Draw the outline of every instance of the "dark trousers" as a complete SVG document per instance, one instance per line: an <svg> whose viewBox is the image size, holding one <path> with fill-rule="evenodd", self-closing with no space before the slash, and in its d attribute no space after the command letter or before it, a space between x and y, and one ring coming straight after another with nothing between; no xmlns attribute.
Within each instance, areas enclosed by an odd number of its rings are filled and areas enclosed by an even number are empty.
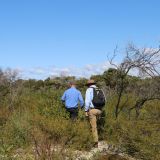
<svg viewBox="0 0 160 160"><path fill-rule="evenodd" d="M72 120L76 120L78 116L78 108L66 108L67 112L68 112L71 119Z"/></svg>

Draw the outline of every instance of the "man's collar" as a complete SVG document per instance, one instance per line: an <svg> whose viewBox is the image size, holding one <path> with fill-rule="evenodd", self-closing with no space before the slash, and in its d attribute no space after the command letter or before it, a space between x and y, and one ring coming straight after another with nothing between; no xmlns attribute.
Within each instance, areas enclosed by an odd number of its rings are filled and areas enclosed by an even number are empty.
<svg viewBox="0 0 160 160"><path fill-rule="evenodd" d="M91 85L90 87L96 88L96 85Z"/></svg>

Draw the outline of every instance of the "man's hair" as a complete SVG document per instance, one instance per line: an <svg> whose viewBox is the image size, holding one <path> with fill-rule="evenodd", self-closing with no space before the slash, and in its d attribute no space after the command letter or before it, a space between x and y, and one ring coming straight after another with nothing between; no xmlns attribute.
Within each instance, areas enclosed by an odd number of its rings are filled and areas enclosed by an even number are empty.
<svg viewBox="0 0 160 160"><path fill-rule="evenodd" d="M76 82L74 81L69 81L69 85L76 85Z"/></svg>

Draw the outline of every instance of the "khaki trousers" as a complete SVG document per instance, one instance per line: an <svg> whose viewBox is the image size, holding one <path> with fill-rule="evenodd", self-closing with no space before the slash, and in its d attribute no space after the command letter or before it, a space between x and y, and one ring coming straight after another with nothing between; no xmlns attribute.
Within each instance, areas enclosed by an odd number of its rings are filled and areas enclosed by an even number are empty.
<svg viewBox="0 0 160 160"><path fill-rule="evenodd" d="M90 109L89 112L89 120L91 125L93 137L94 142L98 142L98 138L97 123L97 119L100 115L102 112L101 110L97 109Z"/></svg>

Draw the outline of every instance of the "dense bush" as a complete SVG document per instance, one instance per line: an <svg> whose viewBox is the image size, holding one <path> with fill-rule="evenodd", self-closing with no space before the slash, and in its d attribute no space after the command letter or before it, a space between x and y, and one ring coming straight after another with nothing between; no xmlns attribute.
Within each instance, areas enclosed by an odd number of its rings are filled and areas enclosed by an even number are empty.
<svg viewBox="0 0 160 160"><path fill-rule="evenodd" d="M49 78L43 81L29 80L17 80L11 81L7 80L0 83L1 92L0 97L1 98L0 105L0 154L3 159L13 159L13 156L18 152L19 156L22 154L23 160L25 154L27 159L63 159L66 155L68 158L71 153L70 150L90 150L92 143L92 136L89 123L84 114L84 110L79 110L79 119L75 122L71 122L63 104L61 103L60 98L67 87L68 80L75 79L75 77L60 77L53 79ZM156 160L160 159L160 154L159 150L160 146L160 130L159 126L160 122L160 103L158 99L152 99L143 103L139 103L153 93L152 83L157 85L152 79L140 79L136 77L127 76L127 82L118 107L118 118L115 117L115 106L118 98L116 85L115 70L111 69L100 76L92 76L92 78L99 81L98 85L100 85L104 90L107 96L107 103L102 116L98 121L98 129L100 137L100 140L105 140L110 144L117 146L122 151L139 159L148 160ZM86 87L85 85L86 79L77 79L77 87L81 90L84 98ZM19 149L23 149L22 153L19 153ZM157 96L159 92L155 89ZM109 82L113 79L113 82Z"/></svg>
<svg viewBox="0 0 160 160"><path fill-rule="evenodd" d="M159 126L160 122L160 116L158 116L160 112L160 103L157 101L153 103L154 102L148 102L142 110L140 115L138 119L136 118L134 112L132 115L129 120L126 110L123 110L123 114L117 119L114 118L113 114L111 114L113 111L113 106L112 106L114 98L108 102L107 110L107 114L105 126L105 139L110 143L115 145L123 151L132 156L138 158L136 159L151 160L153 159L156 160L160 159L160 150L159 152L160 145L160 138L159 134L160 128Z"/></svg>
<svg viewBox="0 0 160 160"><path fill-rule="evenodd" d="M63 91L56 91L48 89L47 91L42 90L34 91L30 90L30 91L26 90L20 95L18 100L19 102L15 107L14 111L12 111L6 121L1 123L1 140L3 140L3 145L13 146L11 148L6 154L11 154L13 150L21 148L25 149L29 147L34 147L34 151L33 153L37 159L41 159L53 156L51 157L57 156L58 153L62 153L66 155L66 148L69 148L82 150L91 148L91 141L90 130L88 122L84 121L84 112L80 110L79 120L73 123L69 118L68 114L67 114L63 105L60 100L60 97ZM60 145L59 151L55 150ZM5 118L4 114L1 118Z"/></svg>

